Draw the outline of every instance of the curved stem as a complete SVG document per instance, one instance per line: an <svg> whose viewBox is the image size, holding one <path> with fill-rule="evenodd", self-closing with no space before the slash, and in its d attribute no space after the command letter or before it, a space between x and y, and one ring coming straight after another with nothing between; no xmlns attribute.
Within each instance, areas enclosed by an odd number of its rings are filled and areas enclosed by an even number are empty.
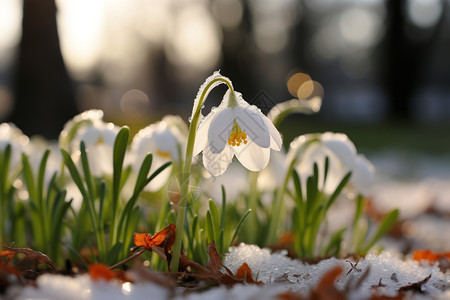
<svg viewBox="0 0 450 300"><path fill-rule="evenodd" d="M178 204L178 208L176 224L176 231L175 240L173 248L173 255L171 263L171 272L177 272L178 270L181 248L181 244L184 232L184 227L189 188L189 183L192 161L193 152L196 134L200 119L202 107L206 97L208 94L211 87L218 82L226 84L233 93L233 88L230 81L223 77L219 77L209 82L203 90L196 108L191 120L188 137L183 172L181 175L180 190L180 196Z"/></svg>

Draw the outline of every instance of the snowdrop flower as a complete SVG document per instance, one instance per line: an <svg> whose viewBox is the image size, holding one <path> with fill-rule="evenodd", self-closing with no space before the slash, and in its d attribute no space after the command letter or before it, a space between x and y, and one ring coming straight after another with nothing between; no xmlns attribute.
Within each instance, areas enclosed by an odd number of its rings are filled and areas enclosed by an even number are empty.
<svg viewBox="0 0 450 300"><path fill-rule="evenodd" d="M241 164L251 171L260 171L266 167L270 158L270 148L279 151L281 147L282 141L281 137L278 131L270 121L257 107L249 105L242 97L240 93L234 92L229 89L226 93L219 107L213 108L203 121L199 126L196 137L193 154L194 156L203 151L203 163L206 169L214 176L218 176L224 173L235 154Z"/></svg>
<svg viewBox="0 0 450 300"><path fill-rule="evenodd" d="M72 153L79 150L79 141L74 141L81 131L83 131L88 127L95 123L103 123L103 111L94 109L92 110L85 111L77 115L67 122L64 127L60 134L58 142L60 147L66 150L70 153Z"/></svg>
<svg viewBox="0 0 450 300"><path fill-rule="evenodd" d="M150 125L140 130L133 139L131 146L131 152L133 156L133 161L132 166L136 173L138 172L144 159L148 153L153 153L153 158L152 165L150 170L150 174L169 161L179 162L185 146L187 133L187 127L183 120L177 116L166 116L159 122ZM170 166L152 180L146 188L149 191L157 191L167 182L171 173L172 166Z"/></svg>
<svg viewBox="0 0 450 300"><path fill-rule="evenodd" d="M17 128L14 124L10 123L2 123L0 126L0 152L4 152L8 144L12 145L11 146L11 151L10 170L13 172L17 171L19 167L20 168L22 160L21 156L25 146L29 143L29 138L23 134L21 130Z"/></svg>
<svg viewBox="0 0 450 300"><path fill-rule="evenodd" d="M113 151L115 139L120 128L112 123L108 123L98 120L77 132L77 136L73 139L72 143L78 146L78 150L81 140L85 143L87 155L91 172L93 176L111 175L113 172ZM72 153L72 157L75 161L80 159L80 154L79 150Z"/></svg>
<svg viewBox="0 0 450 300"><path fill-rule="evenodd" d="M24 152L28 157L31 166L36 177L38 174L39 169L44 154L47 150L51 150L47 159L44 177L44 187L47 187L51 179L55 173L58 174L61 172L61 167L63 162L61 153L57 144L55 143L50 143L42 137L35 136L31 138L29 143L24 148Z"/></svg>
<svg viewBox="0 0 450 300"><path fill-rule="evenodd" d="M313 174L313 166L315 162L318 166L319 170L319 186L325 193L330 194L334 191L339 183L347 172L351 171L352 173L348 187L357 192L362 193L366 193L373 181L374 177L374 166L363 156L358 154L354 145L351 141L345 134L339 133L326 132L322 134L311 134L298 137L291 143L287 161L292 162L294 158L298 158L295 168L301 177L304 184L307 177ZM323 182L323 174L325 158L329 157L329 168L326 183Z"/></svg>

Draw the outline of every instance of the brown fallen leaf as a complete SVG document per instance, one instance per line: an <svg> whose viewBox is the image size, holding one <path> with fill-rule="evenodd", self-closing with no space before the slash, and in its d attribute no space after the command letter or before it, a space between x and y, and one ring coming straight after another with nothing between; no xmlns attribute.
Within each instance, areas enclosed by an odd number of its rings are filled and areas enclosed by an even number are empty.
<svg viewBox="0 0 450 300"><path fill-rule="evenodd" d="M399 292L412 291L416 292L423 293L421 289L422 285L423 285L428 282L431 277L431 273L430 275L423 279L423 280L413 283L403 286L399 288Z"/></svg>
<svg viewBox="0 0 450 300"><path fill-rule="evenodd" d="M6 256L8 259L8 261L15 257L18 254L24 254L26 259L30 260L34 260L41 264L44 263L51 267L53 270L57 270L53 263L49 258L48 256L38 251L33 250L29 248L18 248L10 247L5 245L3 246L4 250L0 252L0 256Z"/></svg>
<svg viewBox="0 0 450 300"><path fill-rule="evenodd" d="M347 297L346 293L337 289L335 285L335 282L339 276L343 273L343 268L340 266L336 266L325 274L319 282L315 289L312 290L310 294L310 299L324 300L339 299L346 299Z"/></svg>
<svg viewBox="0 0 450 300"><path fill-rule="evenodd" d="M252 276L251 270L247 263L244 262L240 268L237 271L235 275L238 278L240 278L244 280L244 282L249 283L255 284L256 283Z"/></svg>

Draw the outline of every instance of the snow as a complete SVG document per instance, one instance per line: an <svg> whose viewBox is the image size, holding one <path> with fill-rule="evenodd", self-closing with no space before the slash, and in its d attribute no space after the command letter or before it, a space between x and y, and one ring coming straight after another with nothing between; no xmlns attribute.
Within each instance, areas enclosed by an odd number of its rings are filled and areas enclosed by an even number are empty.
<svg viewBox="0 0 450 300"><path fill-rule="evenodd" d="M287 257L285 251L272 253L269 249L262 249L254 245L247 245L242 243L238 246L230 248L224 259L224 263L233 273L245 262L251 267L253 277L265 284L260 286L254 285L237 284L230 288L223 286L215 287L203 292L197 292L184 295L182 289L171 290L153 283L143 282L137 284L99 281L94 281L86 274L73 277L58 275L46 274L38 277L36 284L38 288L29 286L20 291L16 299L23 300L56 299L74 300L78 299L87 300L94 299L98 300L147 299L151 296L152 299L232 299L272 299L284 292L288 291L302 295L307 295L311 289L316 287L321 278L329 271L337 266L341 266L344 270L336 282L337 289L343 290L349 285L354 286L367 271L367 276L362 280L357 288L352 289L349 295L349 299L366 299L375 291L380 295L395 296L400 287L422 281L431 274L430 279L421 286L422 295L414 292L413 299L425 299L431 297L444 299L450 295L450 274L441 272L437 265L430 265L412 260L408 257L404 258L397 254L386 251L379 254L369 254L358 261L333 258L323 260L316 264L309 264Z"/></svg>

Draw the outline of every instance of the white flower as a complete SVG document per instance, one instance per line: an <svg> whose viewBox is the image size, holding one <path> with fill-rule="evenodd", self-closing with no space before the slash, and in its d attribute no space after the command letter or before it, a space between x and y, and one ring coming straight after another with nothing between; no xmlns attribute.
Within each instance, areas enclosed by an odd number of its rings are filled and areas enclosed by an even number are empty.
<svg viewBox="0 0 450 300"><path fill-rule="evenodd" d="M77 135L88 127L97 122L103 123L103 111L94 109L82 112L74 117L65 124L63 129L60 134L58 142L60 147L70 152L71 153L79 150L79 141L74 141Z"/></svg>
<svg viewBox="0 0 450 300"><path fill-rule="evenodd" d="M29 138L23 134L21 130L17 128L14 124L10 123L2 123L0 126L0 152L4 152L8 144L11 145L11 154L10 167L11 173L15 173L21 166L22 158L21 156L25 146L29 143Z"/></svg>
<svg viewBox="0 0 450 300"><path fill-rule="evenodd" d="M162 121L152 124L140 130L135 136L131 145L131 152L133 156L133 161L132 166L137 174L145 157L149 153L153 153L153 159L150 174L165 163L170 161L179 162L180 156L184 151L187 133L187 127L180 117L176 116L165 116ZM170 166L152 180L146 188L146 190L153 191L159 190L168 180L173 166Z"/></svg>
<svg viewBox="0 0 450 300"><path fill-rule="evenodd" d="M291 162L294 158L298 158L295 168L304 183L307 177L313 174L313 167L315 162L318 166L319 172L319 186L325 193L330 194L334 191L347 172L351 171L352 173L348 187L360 193L365 193L372 184L374 177L374 167L365 157L357 153L355 146L345 134L339 133L326 132L322 134L311 134L298 137L291 143L288 155L288 162ZM326 156L329 158L329 167L325 185L323 179L324 165Z"/></svg>
<svg viewBox="0 0 450 300"><path fill-rule="evenodd" d="M240 93L232 92L228 89L219 107L213 108L200 125L197 132L193 154L194 156L203 151L203 163L205 167L213 176L223 175L235 154L241 164L251 171L260 171L266 167L270 158L270 148L279 151L281 147L282 141L281 137L278 131L270 121L257 107L249 105L242 97Z"/></svg>
<svg viewBox="0 0 450 300"><path fill-rule="evenodd" d="M76 137L72 140L72 144L76 146L72 154L72 158L76 161L80 159L79 144L83 141L86 147L87 156L89 163L90 170L93 176L111 175L113 172L113 151L115 139L119 130L119 127L111 123L106 123L100 120L96 120L96 121L88 125L84 128L78 131Z"/></svg>

